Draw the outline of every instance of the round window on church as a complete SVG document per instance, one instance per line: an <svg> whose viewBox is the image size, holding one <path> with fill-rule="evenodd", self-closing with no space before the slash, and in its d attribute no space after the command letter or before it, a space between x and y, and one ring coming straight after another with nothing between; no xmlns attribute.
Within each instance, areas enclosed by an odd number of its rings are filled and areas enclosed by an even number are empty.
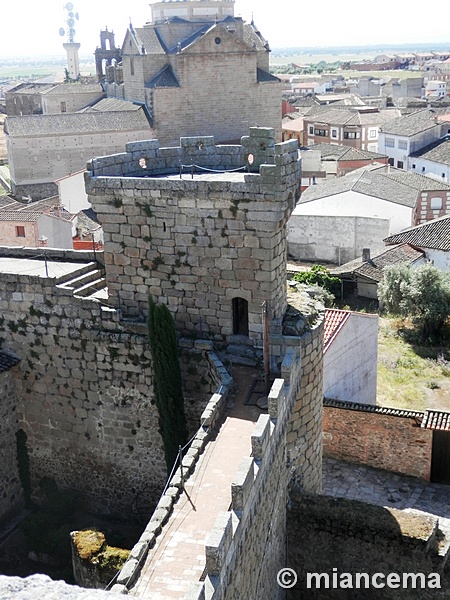
<svg viewBox="0 0 450 600"><path fill-rule="evenodd" d="M221 42L221 38L220 37L216 37L215 40L215 42L218 46Z"/></svg>

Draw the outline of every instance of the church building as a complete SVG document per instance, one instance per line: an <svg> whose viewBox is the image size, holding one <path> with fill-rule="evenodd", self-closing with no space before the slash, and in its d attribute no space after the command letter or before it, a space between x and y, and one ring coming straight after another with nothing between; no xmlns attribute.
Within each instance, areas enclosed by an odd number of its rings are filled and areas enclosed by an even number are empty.
<svg viewBox="0 0 450 600"><path fill-rule="evenodd" d="M106 96L70 112L70 102L60 98L61 114L8 116L5 126L13 192L18 196L31 195L34 200L57 193L55 180L84 168L90 158L119 151L126 142L156 138L164 145L176 145L182 136L211 135L219 143L238 142L251 126L273 127L276 141L281 141L281 82L269 72L269 46L253 22L247 23L234 15L234 0L164 0L151 5L151 22L137 29L130 22L120 53L121 63L105 54L107 43L96 53L97 71ZM68 99L74 98L74 90L83 89L84 83L72 82L58 88L59 95L66 86ZM108 48L117 56L114 44ZM102 67L103 57L105 61L105 76Z"/></svg>

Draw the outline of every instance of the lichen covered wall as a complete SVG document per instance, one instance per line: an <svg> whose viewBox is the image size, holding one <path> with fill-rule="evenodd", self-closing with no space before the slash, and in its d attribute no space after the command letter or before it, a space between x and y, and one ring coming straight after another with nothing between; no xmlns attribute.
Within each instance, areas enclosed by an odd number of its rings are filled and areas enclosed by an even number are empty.
<svg viewBox="0 0 450 600"><path fill-rule="evenodd" d="M15 351L22 359L19 367L14 370L14 383L17 394L19 426L26 432L29 452L32 486L35 491L42 476L53 477L60 487L77 489L85 505L96 513L130 513L132 504L137 494L144 491L149 503L156 502L166 477L163 450L158 428L158 416L153 401L151 365L146 335L128 332L119 322L118 314L91 300L73 297L68 290L58 289L52 280L27 276L1 275L2 292L0 307L5 347Z"/></svg>
<svg viewBox="0 0 450 600"><path fill-rule="evenodd" d="M10 518L24 507L24 497L19 475L16 447L17 417L17 398L14 385L13 375L11 371L0 372L0 481L2 481L0 495L0 526Z"/></svg>

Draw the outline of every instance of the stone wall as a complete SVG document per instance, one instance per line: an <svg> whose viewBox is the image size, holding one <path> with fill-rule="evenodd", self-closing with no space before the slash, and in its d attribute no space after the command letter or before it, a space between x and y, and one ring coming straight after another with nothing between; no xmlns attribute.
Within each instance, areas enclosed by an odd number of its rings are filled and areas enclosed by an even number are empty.
<svg viewBox="0 0 450 600"><path fill-rule="evenodd" d="M351 404L349 408L343 403L325 401L323 416L323 436L324 456L344 461L356 463L429 480L430 476L432 448L432 430L421 428L423 413L378 407L373 407L366 411L364 406Z"/></svg>
<svg viewBox="0 0 450 600"><path fill-rule="evenodd" d="M323 375L323 315L318 318L316 325L299 337L281 336L283 337L271 336L273 355L288 355L288 349L299 348L301 368L298 379L295 375L295 383L297 390L290 420L287 427L287 447L288 459L291 470L290 479L290 485L295 489L318 494L322 488L322 405L323 393L322 389Z"/></svg>
<svg viewBox="0 0 450 600"><path fill-rule="evenodd" d="M250 135L242 139L242 146L215 146L213 137L182 138L180 147L160 148L157 140L127 144L125 153L96 159L89 164L86 179L87 193L104 229L106 274L111 301L129 315L137 315L146 310L148 289L156 300L166 302L173 313L178 328L183 331L195 332L221 340L233 333L233 299L240 298L248 303L248 334L255 342L262 339L261 303L269 299L273 319L281 319L286 307L285 271L286 259L285 225L300 192L300 169L296 140L275 145L273 129L250 128ZM180 164L197 165L193 179L190 174L179 177ZM238 168L255 171L250 173L237 173ZM220 171L212 176L209 170Z"/></svg>
<svg viewBox="0 0 450 600"><path fill-rule="evenodd" d="M284 592L277 584L276 574L286 564L286 514L288 487L290 472L286 465L286 432L292 409L297 397L301 362L299 350L291 349L287 353L281 369L281 378L275 380L268 397L268 414L260 416L252 435L252 456L244 458L231 486L232 506L229 512L220 513L206 545L206 581L189 595L189 600L221 600L225 598L233 600L258 597L275 599L284 597Z"/></svg>
<svg viewBox="0 0 450 600"><path fill-rule="evenodd" d="M0 479L2 486L0 494L0 526L24 507L24 500L21 482L20 483L16 448L17 448L16 436L17 428L17 400L12 372L8 369L2 372L1 363L1 351L0 354Z"/></svg>
<svg viewBox="0 0 450 600"><path fill-rule="evenodd" d="M288 542L288 565L297 573L298 581L287 597L293 600L302 597L321 600L379 598L383 600L429 600L447 597L450 572L445 567L450 545L450 540L440 531L438 518L418 511L386 508L352 500L319 496L298 495L292 498L293 502L288 512L287 522ZM376 573L389 574L424 573L427 581L429 573L440 573L442 589L412 589L411 583L407 589L392 588L366 589L363 581L360 589L351 588L343 589L333 588L333 573L340 582L340 576L345 573L355 577L357 573L366 573L370 576ZM308 588L307 573L326 573L330 579L330 588L326 590L323 578L320 590L314 584Z"/></svg>
<svg viewBox="0 0 450 600"><path fill-rule="evenodd" d="M151 362L145 324L122 323L116 311L103 306L98 301L71 296L71 291L56 285L54 279L2 274L0 281L2 295L0 301L1 336L5 341L5 348L16 352L23 361L14 371L14 386L17 394L18 425L27 435L33 489L35 494L41 477L53 477L59 486L77 490L86 507L96 513L129 515L135 498L145 496L147 505L156 505L167 476L162 443L159 432L159 419L153 396ZM186 410L192 430L209 397L204 392L212 389L215 379L211 374L211 361L205 360L205 367L201 367L205 383L200 380L195 395L189 395ZM199 365L206 357L205 352L200 351ZM12 397L5 394L5 400L12 401Z"/></svg>

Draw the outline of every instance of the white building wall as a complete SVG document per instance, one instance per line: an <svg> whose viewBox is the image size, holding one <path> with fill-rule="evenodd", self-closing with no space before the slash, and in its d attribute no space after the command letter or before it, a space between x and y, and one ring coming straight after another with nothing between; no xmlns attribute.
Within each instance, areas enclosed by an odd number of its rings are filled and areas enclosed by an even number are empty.
<svg viewBox="0 0 450 600"><path fill-rule="evenodd" d="M323 391L325 397L345 401L376 405L378 339L378 316L358 313L352 313L324 355Z"/></svg>
<svg viewBox="0 0 450 600"><path fill-rule="evenodd" d="M450 181L450 165L443 164L418 157L408 157L408 170L424 175L432 176L441 181L449 183Z"/></svg>
<svg viewBox="0 0 450 600"><path fill-rule="evenodd" d="M364 217L382 219L389 221L389 234L393 233L412 226L412 215L413 209L409 207L366 195L353 191L349 191L308 202L298 204L294 210L290 220L289 224L294 223L296 219L307 215L318 216Z"/></svg>
<svg viewBox="0 0 450 600"><path fill-rule="evenodd" d="M70 221L65 221L59 218L47 215L42 215L38 221L39 237L43 235L48 238L47 245L50 248L73 249L73 223Z"/></svg>
<svg viewBox="0 0 450 600"><path fill-rule="evenodd" d="M439 269L444 272L450 272L450 251L445 251L433 249L425 248L426 255L428 259L432 261L434 265Z"/></svg>
<svg viewBox="0 0 450 600"><path fill-rule="evenodd" d="M84 177L85 170L79 172L57 181L60 199L62 204L70 213L75 214L79 213L82 210L91 208L85 188Z"/></svg>
<svg viewBox="0 0 450 600"><path fill-rule="evenodd" d="M287 236L289 256L297 260L316 261L323 261L338 264L343 264L361 256L363 248L369 248L373 250L384 247L383 239L389 235L389 220L385 219L349 216L331 216L303 215L301 216L293 216L289 219Z"/></svg>

